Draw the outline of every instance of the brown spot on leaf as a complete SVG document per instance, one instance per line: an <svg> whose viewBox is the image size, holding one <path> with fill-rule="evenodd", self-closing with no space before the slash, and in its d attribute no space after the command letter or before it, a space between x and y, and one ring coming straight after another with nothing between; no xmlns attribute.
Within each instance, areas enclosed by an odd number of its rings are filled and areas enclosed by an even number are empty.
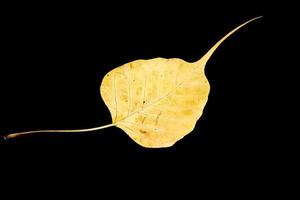
<svg viewBox="0 0 300 200"><path fill-rule="evenodd" d="M140 122L143 124L146 118L147 117L143 117L142 121Z"/></svg>
<svg viewBox="0 0 300 200"><path fill-rule="evenodd" d="M139 130L140 133L146 134L148 132L144 130Z"/></svg>

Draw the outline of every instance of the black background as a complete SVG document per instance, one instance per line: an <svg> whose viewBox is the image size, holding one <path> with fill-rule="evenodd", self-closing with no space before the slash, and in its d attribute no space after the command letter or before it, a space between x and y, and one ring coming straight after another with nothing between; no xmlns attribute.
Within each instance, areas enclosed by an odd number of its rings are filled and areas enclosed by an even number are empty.
<svg viewBox="0 0 300 200"><path fill-rule="evenodd" d="M108 71L125 63L138 59L149 59L157 57L172 58L180 58L190 62L198 60L218 40L235 27L252 18L263 15L264 17L244 27L225 41L213 55L206 65L206 74L211 86L209 99L204 111L193 132L178 142L173 147L160 149L147 149L139 146L121 130L113 127L90 133L40 134L21 137L1 142L1 154L4 159L2 166L15 167L14 171L20 173L30 169L39 170L40 174L51 171L59 171L72 177L71 169L77 177L86 173L93 177L101 177L108 173L119 174L125 173L144 177L153 172L162 176L175 174L184 176L188 171L191 177L218 176L249 178L258 174L269 173L266 164L272 155L272 150L264 140L268 133L268 123L266 119L270 116L269 93L271 66L266 64L266 46L268 24L272 19L261 5L253 3L251 8L239 5L225 7L213 5L209 6L170 4L165 6L161 4L141 4L136 7L126 8L119 4L113 6L49 5L15 5L8 8L2 19L2 54L0 74L1 99L0 108L1 112L0 135L29 130L54 129L76 129L93 127L111 123L110 114L99 94L99 89L102 78ZM126 172L125 167L131 170Z"/></svg>

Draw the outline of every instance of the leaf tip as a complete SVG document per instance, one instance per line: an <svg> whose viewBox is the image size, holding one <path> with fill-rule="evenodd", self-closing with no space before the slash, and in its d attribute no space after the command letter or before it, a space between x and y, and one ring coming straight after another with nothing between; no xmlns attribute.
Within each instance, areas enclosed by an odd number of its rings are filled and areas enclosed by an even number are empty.
<svg viewBox="0 0 300 200"><path fill-rule="evenodd" d="M263 17L262 15L251 19L243 23L232 30L224 36L212 47L210 49L202 58L195 62L197 64L202 64L202 66L205 66L206 63L214 52L223 42L225 40L234 33L243 27L251 22L261 18Z"/></svg>

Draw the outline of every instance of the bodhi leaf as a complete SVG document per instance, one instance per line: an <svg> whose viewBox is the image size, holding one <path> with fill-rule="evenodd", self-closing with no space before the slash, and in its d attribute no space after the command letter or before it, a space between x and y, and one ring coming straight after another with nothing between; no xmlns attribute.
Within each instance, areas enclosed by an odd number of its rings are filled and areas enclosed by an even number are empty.
<svg viewBox="0 0 300 200"><path fill-rule="evenodd" d="M115 126L126 132L135 142L144 147L157 148L171 146L193 130L197 121L201 116L209 96L210 86L204 72L205 66L208 60L221 43L232 34L243 26L261 17L257 17L246 22L236 28L230 32L215 44L201 59L196 62L190 63L180 59L176 58L167 59L163 58L157 58L146 60L137 60L123 65L112 70L106 74L102 81L100 91L102 98L109 109L112 117L112 124L107 125L94 128L74 130L48 130L32 131L10 134L5 138L10 138L25 134L41 132L82 132L93 131L113 126Z"/></svg>
<svg viewBox="0 0 300 200"><path fill-rule="evenodd" d="M113 124L123 130L136 142L142 146L147 147L169 147L193 130L197 121L201 116L209 95L210 86L204 72L204 68L207 61L218 46L229 36L241 27L255 19L253 19L236 28L225 36L217 43L197 62L191 63L175 58L170 59L158 58L147 60L137 60L118 67L106 74L100 87L101 95L111 114Z"/></svg>

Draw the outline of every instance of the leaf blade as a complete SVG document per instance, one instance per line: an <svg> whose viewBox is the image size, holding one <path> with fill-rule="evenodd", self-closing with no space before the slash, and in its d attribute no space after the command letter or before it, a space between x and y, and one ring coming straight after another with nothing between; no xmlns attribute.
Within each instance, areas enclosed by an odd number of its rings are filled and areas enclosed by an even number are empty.
<svg viewBox="0 0 300 200"><path fill-rule="evenodd" d="M170 59L157 58L149 60L141 60L129 63L115 69L108 73L110 76L119 77L115 74L122 74L130 65L137 73L132 77L134 80L130 86L133 90L133 95L128 98L132 99L134 109L124 114L118 114L114 123L123 130L135 141L139 144L145 147L165 147L173 145L177 141L193 130L197 120L201 115L209 93L209 85L203 72L193 70L193 65L182 60L178 59ZM199 94L187 95L183 92L176 94L175 92L179 90L184 90L191 83L194 88L196 83L200 89L204 86L205 94L202 98ZM125 87L125 80L117 82L117 90L124 90L119 88ZM107 105L113 116L117 111L108 103ZM104 100L108 99L109 93L102 92L101 88L101 94ZM104 77L101 87L107 87L107 81ZM181 118L185 118L187 115L189 120L185 120L185 124L181 124ZM200 105L194 102L194 98L204 102ZM152 113L153 116L143 116L145 111ZM123 99L117 96L117 102L121 102ZM173 101L180 96L184 100ZM186 77L194 81L187 82ZM175 107L181 107L186 109L178 109ZM168 107L169 109L163 110ZM178 97L172 97L176 95ZM173 124L179 124L176 126ZM172 107L174 111L172 112Z"/></svg>

